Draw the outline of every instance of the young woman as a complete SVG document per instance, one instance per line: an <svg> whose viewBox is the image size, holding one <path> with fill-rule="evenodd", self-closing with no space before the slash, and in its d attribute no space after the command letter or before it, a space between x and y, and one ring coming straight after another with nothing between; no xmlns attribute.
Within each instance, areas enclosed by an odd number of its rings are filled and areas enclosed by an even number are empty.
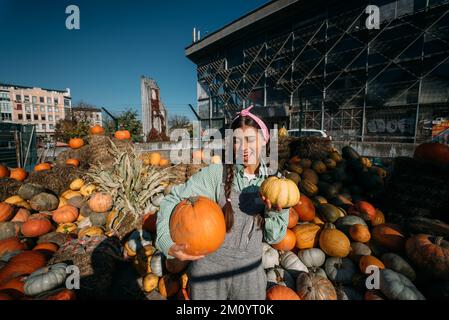
<svg viewBox="0 0 449 320"><path fill-rule="evenodd" d="M264 300L266 293L266 276L262 263L262 241L269 243L276 243L282 240L285 236L289 218L289 209L273 208L268 200L260 196L259 187L268 175L267 167L260 157L263 145L268 144L269 132L264 122L250 112L250 107L240 112L231 125L236 137L234 141L234 155L240 155L241 164L212 164L191 177L186 183L173 188L170 194L165 197L160 206L158 217L156 246L169 258L176 258L183 261L191 261L188 272L191 299L231 300ZM185 253L186 245L172 242L169 230L169 221L172 211L182 199L199 195L206 196L219 204L223 210L227 231L225 241L218 250L206 256L192 256Z"/></svg>

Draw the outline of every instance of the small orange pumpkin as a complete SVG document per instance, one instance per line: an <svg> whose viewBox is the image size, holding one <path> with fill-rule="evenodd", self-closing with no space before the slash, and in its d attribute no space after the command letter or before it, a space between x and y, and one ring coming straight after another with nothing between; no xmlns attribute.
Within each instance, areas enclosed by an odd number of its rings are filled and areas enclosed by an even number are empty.
<svg viewBox="0 0 449 320"><path fill-rule="evenodd" d="M303 194L301 194L299 202L293 207L298 214L298 220L302 222L306 222L311 221L314 219L316 214L314 205L310 198Z"/></svg>
<svg viewBox="0 0 449 320"><path fill-rule="evenodd" d="M98 192L94 194L93 194L89 200L88 203L89 208L93 211L96 212L100 213L109 211L112 207L113 203L113 200L111 195L105 192Z"/></svg>
<svg viewBox="0 0 449 320"><path fill-rule="evenodd" d="M369 272L367 272L367 267L370 266L375 266L379 268L380 269L385 269L385 265L378 259L375 257L371 255L370 255L361 256L361 257L359 261L359 267L361 272L365 274L372 274Z"/></svg>
<svg viewBox="0 0 449 320"><path fill-rule="evenodd" d="M266 294L266 299L269 300L301 300L294 290L282 285L275 285L268 290Z"/></svg>
<svg viewBox="0 0 449 320"><path fill-rule="evenodd" d="M349 232L351 237L354 241L359 242L365 243L369 241L371 237L368 227L365 226L361 224L355 224L351 226L350 225Z"/></svg>
<svg viewBox="0 0 449 320"><path fill-rule="evenodd" d="M159 164L157 164L161 167L165 167L168 166L169 162L167 159L160 159Z"/></svg>
<svg viewBox="0 0 449 320"><path fill-rule="evenodd" d="M78 167L79 165L79 160L71 158L66 160L66 164L67 166L71 165L75 167Z"/></svg>
<svg viewBox="0 0 449 320"><path fill-rule="evenodd" d="M90 133L93 135L100 135L104 134L104 128L101 126L97 124L95 125L94 126L90 128Z"/></svg>
<svg viewBox="0 0 449 320"><path fill-rule="evenodd" d="M37 164L34 168L34 171L38 171L51 170L52 166L48 163L39 163L41 164Z"/></svg>
<svg viewBox="0 0 449 320"><path fill-rule="evenodd" d="M10 171L7 166L1 165L0 166L0 178L2 178L9 177L10 175Z"/></svg>
<svg viewBox="0 0 449 320"><path fill-rule="evenodd" d="M157 166L158 166L161 160L161 155L159 153L155 152L153 153L151 153L149 157L149 161L150 165Z"/></svg>
<svg viewBox="0 0 449 320"><path fill-rule="evenodd" d="M35 246L32 250L38 250L42 252L47 254L52 255L57 251L59 247L55 244L50 242L46 242L44 243L40 243Z"/></svg>
<svg viewBox="0 0 449 320"><path fill-rule="evenodd" d="M8 221L12 219L14 215L14 210L13 206L5 202L1 202L0 205L0 222Z"/></svg>
<svg viewBox="0 0 449 320"><path fill-rule="evenodd" d="M77 220L79 213L77 208L71 205L65 205L61 207L52 212L52 218L57 224L71 223Z"/></svg>
<svg viewBox="0 0 449 320"><path fill-rule="evenodd" d="M10 178L14 179L18 181L23 181L25 180L27 176L27 171L22 168L15 168L10 171Z"/></svg>
<svg viewBox="0 0 449 320"><path fill-rule="evenodd" d="M120 130L115 132L114 137L119 140L123 140L130 139L131 137L131 135L129 131L127 130Z"/></svg>
<svg viewBox="0 0 449 320"><path fill-rule="evenodd" d="M284 251L288 251L292 250L295 246L296 242L296 237L294 232L287 228L285 237L279 242L275 244L271 244L273 245L271 246L277 250Z"/></svg>
<svg viewBox="0 0 449 320"><path fill-rule="evenodd" d="M69 144L70 148L75 149L81 148L84 144L84 143L83 139L79 138L73 138L69 140Z"/></svg>

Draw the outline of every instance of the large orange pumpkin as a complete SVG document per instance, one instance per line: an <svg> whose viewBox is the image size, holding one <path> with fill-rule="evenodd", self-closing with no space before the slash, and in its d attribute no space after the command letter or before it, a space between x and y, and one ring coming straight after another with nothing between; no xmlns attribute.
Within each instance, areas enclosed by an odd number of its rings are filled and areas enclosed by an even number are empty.
<svg viewBox="0 0 449 320"><path fill-rule="evenodd" d="M5 202L0 202L0 222L8 221L12 219L14 215L14 210L13 206Z"/></svg>
<svg viewBox="0 0 449 320"><path fill-rule="evenodd" d="M111 195L105 192L98 192L94 194L93 194L89 200L88 203L89 208L93 211L96 212L100 213L109 211L112 207L113 203L113 200Z"/></svg>
<svg viewBox="0 0 449 320"><path fill-rule="evenodd" d="M10 178L14 179L18 181L23 181L25 180L27 176L27 171L22 168L15 168L10 171Z"/></svg>
<svg viewBox="0 0 449 320"><path fill-rule="evenodd" d="M52 229L52 225L50 221L48 219L44 218L33 218L35 219L30 219L24 223L23 224L21 230L22 234L26 237L38 237L45 234L50 232Z"/></svg>
<svg viewBox="0 0 449 320"><path fill-rule="evenodd" d="M79 213L77 208L73 206L69 205L65 205L61 207L52 212L52 217L55 222L59 224L70 223L76 221L78 217Z"/></svg>
<svg viewBox="0 0 449 320"><path fill-rule="evenodd" d="M339 230L337 230L333 224L328 223L324 225L324 230L321 232L319 240L320 248L329 256L342 258L347 256L351 249L349 240L344 233Z"/></svg>
<svg viewBox="0 0 449 320"><path fill-rule="evenodd" d="M79 165L79 160L71 158L66 160L66 165L69 165L67 166L71 165L75 167L78 167Z"/></svg>
<svg viewBox="0 0 449 320"><path fill-rule="evenodd" d="M7 166L1 165L0 166L0 178L2 178L9 177L10 175L10 171Z"/></svg>
<svg viewBox="0 0 449 320"><path fill-rule="evenodd" d="M310 198L303 194L301 194L299 202L294 206L294 208L298 214L298 220L304 222L312 221L314 218L316 214L314 205Z"/></svg>
<svg viewBox="0 0 449 320"><path fill-rule="evenodd" d="M295 207L291 207L289 213L289 217L288 228L293 228L296 224L297 226L299 216L298 215L298 214L294 208Z"/></svg>
<svg viewBox="0 0 449 320"><path fill-rule="evenodd" d="M129 131L127 130L120 130L115 132L114 136L116 139L123 140L130 139L131 137L131 135Z"/></svg>
<svg viewBox="0 0 449 320"><path fill-rule="evenodd" d="M187 245L186 252L191 255L205 255L213 252L217 250L225 240L226 232L226 227L223 213L219 205L206 197L200 196L188 198L182 201L178 204L171 216L170 221L170 233L174 243Z"/></svg>
<svg viewBox="0 0 449 320"><path fill-rule="evenodd" d="M101 126L97 124L95 125L94 126L90 128L90 133L93 135L100 135L104 134L104 128Z"/></svg>
<svg viewBox="0 0 449 320"><path fill-rule="evenodd" d="M301 300L294 290L282 285L275 285L268 290L266 294L266 299L269 300Z"/></svg>
<svg viewBox="0 0 449 320"><path fill-rule="evenodd" d="M296 241L296 237L294 232L287 228L285 237L279 242L275 244L271 244L273 245L271 246L277 250L284 251L290 251L295 247Z"/></svg>
<svg viewBox="0 0 449 320"><path fill-rule="evenodd" d="M48 163L39 163L41 164L37 164L34 168L34 171L38 171L51 170L52 166Z"/></svg>
<svg viewBox="0 0 449 320"><path fill-rule="evenodd" d="M314 247L318 244L319 234L321 228L317 225L312 223L306 223L304 224L300 224L294 227L292 230L295 234L296 240L296 248L301 249L309 249Z"/></svg>
<svg viewBox="0 0 449 320"><path fill-rule="evenodd" d="M440 165L449 165L449 146L441 143L435 143L425 143L421 144L415 149L414 154L414 159L424 161L435 164Z"/></svg>
<svg viewBox="0 0 449 320"><path fill-rule="evenodd" d="M69 140L69 144L70 148L75 149L81 148L84 144L84 143L83 139L79 138L73 138Z"/></svg>
<svg viewBox="0 0 449 320"><path fill-rule="evenodd" d="M396 251L400 251L404 248L406 237L405 239L404 233L401 228L397 225L389 223L384 223L386 224L382 224L375 226L372 230L372 238L379 244L391 250Z"/></svg>
<svg viewBox="0 0 449 320"><path fill-rule="evenodd" d="M365 274L370 274L372 273L367 271L367 267L372 266L374 266L380 269L385 269L385 265L380 260L375 257L371 255L370 255L361 256L361 257L359 261L359 267L361 272Z"/></svg>

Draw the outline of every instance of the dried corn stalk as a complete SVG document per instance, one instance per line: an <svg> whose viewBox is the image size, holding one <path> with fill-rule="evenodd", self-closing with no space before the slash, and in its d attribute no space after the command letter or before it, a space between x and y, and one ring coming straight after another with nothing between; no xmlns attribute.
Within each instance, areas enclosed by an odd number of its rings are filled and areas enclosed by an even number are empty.
<svg viewBox="0 0 449 320"><path fill-rule="evenodd" d="M161 196L171 177L169 170L158 167L145 166L134 149L128 152L119 150L115 144L111 141L111 152L116 159L111 168L107 168L101 162L97 165L92 165L87 175L100 190L110 193L114 200L114 206L117 211L124 213L121 220L114 228L115 232L122 227L122 221L127 221L137 225L142 219L143 215L150 211L155 211L159 204Z"/></svg>

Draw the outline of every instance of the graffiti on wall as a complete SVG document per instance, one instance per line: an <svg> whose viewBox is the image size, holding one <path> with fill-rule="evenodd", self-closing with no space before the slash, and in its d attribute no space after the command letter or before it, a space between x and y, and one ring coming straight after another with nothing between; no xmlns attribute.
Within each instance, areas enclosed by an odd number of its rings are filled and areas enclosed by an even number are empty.
<svg viewBox="0 0 449 320"><path fill-rule="evenodd" d="M366 135L380 135L403 136L413 136L415 131L415 110L402 110L398 111L396 110L393 112L389 110L367 110L366 121Z"/></svg>

